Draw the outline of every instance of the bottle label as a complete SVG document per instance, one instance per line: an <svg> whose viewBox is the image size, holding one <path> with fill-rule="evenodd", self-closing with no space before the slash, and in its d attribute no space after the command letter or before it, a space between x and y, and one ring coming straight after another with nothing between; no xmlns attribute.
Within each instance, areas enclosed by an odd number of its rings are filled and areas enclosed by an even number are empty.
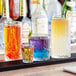
<svg viewBox="0 0 76 76"><path fill-rule="evenodd" d="M76 44L76 11L72 11L72 13L71 24L72 28L71 26L71 32L72 34L71 33L72 37L72 41L73 39Z"/></svg>
<svg viewBox="0 0 76 76"><path fill-rule="evenodd" d="M76 43L75 39L76 41L76 11L74 10L70 11L68 10L66 14L66 17L69 21L70 26L71 24L71 39L73 43Z"/></svg>
<svg viewBox="0 0 76 76"><path fill-rule="evenodd" d="M22 27L22 43L28 43L28 36L31 29L31 28L28 23L24 23Z"/></svg>
<svg viewBox="0 0 76 76"><path fill-rule="evenodd" d="M31 4L37 4L37 0L31 0Z"/></svg>
<svg viewBox="0 0 76 76"><path fill-rule="evenodd" d="M48 34L48 19L46 18L39 18L41 19L37 19L37 33L40 34Z"/></svg>

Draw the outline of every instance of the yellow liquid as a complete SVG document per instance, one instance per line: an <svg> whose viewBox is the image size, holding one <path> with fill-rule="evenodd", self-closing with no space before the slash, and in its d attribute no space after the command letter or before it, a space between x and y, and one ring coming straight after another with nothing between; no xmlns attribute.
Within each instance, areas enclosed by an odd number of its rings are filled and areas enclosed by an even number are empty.
<svg viewBox="0 0 76 76"><path fill-rule="evenodd" d="M69 33L70 35L69 30L69 28L68 21L64 19L52 19L51 24L51 30L52 44L52 49L51 53L52 57L61 58L61 57L64 58L65 57L69 57L70 55L70 40Z"/></svg>
<svg viewBox="0 0 76 76"><path fill-rule="evenodd" d="M2 7L3 9L2 4L2 0L0 0L0 15L2 15Z"/></svg>

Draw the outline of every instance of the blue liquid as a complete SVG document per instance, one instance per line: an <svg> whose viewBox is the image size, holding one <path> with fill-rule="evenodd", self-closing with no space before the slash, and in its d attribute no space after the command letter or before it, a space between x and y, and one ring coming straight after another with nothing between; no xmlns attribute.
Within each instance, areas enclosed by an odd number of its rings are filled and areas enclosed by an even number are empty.
<svg viewBox="0 0 76 76"><path fill-rule="evenodd" d="M40 49L39 51L39 49L35 49L34 52L34 58L37 59L35 58L44 59L49 57L49 51L44 49Z"/></svg>

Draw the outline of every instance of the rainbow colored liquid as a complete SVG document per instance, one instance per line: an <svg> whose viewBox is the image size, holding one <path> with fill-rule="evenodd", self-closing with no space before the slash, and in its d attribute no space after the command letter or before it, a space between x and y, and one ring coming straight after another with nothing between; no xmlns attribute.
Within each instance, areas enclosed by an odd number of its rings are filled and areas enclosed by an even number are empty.
<svg viewBox="0 0 76 76"><path fill-rule="evenodd" d="M4 26L4 34L5 48L5 56L6 60L15 60L20 59L20 50L21 46L20 48L21 44L20 45L21 41L21 31L20 33L21 30L19 26Z"/></svg>

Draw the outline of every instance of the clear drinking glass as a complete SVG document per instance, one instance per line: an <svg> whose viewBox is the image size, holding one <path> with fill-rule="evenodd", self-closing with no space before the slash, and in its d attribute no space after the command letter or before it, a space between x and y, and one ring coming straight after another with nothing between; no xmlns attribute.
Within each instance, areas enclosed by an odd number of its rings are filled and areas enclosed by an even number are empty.
<svg viewBox="0 0 76 76"><path fill-rule="evenodd" d="M48 35L40 35L36 34L36 35L33 34L30 39L30 45L34 45L34 61L43 61L51 59L50 58L49 44L49 39Z"/></svg>
<svg viewBox="0 0 76 76"><path fill-rule="evenodd" d="M15 21L11 22L13 21L4 23L4 37L5 51L5 59L6 61L15 60L21 59L21 52L20 54L21 48L21 31L20 22L13 22Z"/></svg>
<svg viewBox="0 0 76 76"><path fill-rule="evenodd" d="M22 46L22 53L23 63L32 63L33 61L34 48L34 46L26 43L23 43Z"/></svg>
<svg viewBox="0 0 76 76"><path fill-rule="evenodd" d="M60 17L53 17L51 21L51 46L52 44L51 50L51 54L52 58L66 58L71 56L71 52L69 51L71 51L70 42L70 26L68 20L64 19L66 18Z"/></svg>

